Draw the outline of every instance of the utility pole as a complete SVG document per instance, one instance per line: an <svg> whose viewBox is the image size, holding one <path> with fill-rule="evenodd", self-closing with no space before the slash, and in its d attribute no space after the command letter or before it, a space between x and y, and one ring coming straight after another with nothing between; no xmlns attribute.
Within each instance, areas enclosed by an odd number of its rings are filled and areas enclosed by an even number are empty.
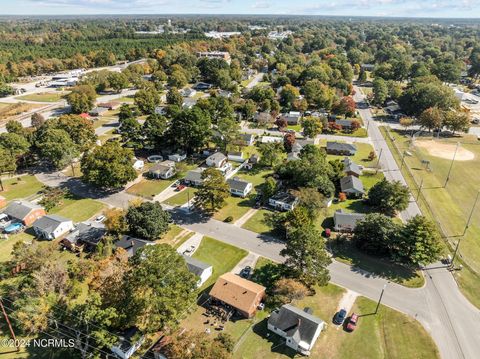
<svg viewBox="0 0 480 359"><path fill-rule="evenodd" d="M19 351L19 349L15 334L11 325L10 321L3 305L3 302L1 296L0 298L0 306L5 319L9 329L11 335L14 342L15 347L17 352Z"/></svg>
<svg viewBox="0 0 480 359"><path fill-rule="evenodd" d="M454 261L458 252L459 246L461 241L464 237L465 236L470 224L477 203L480 195L480 189L477 193L474 203L472 207L464 229L463 233L459 238L456 245L453 256L452 258L450 267L453 268L454 264Z"/></svg>
<svg viewBox="0 0 480 359"><path fill-rule="evenodd" d="M400 170L402 169L405 161L406 151L403 151L402 160Z"/></svg>
<svg viewBox="0 0 480 359"><path fill-rule="evenodd" d="M377 314L379 307L381 303L382 297L383 299L384 292L386 288L387 284L384 284L384 285L381 292L379 299L377 303L376 310L375 308L375 313L373 314Z"/></svg>
<svg viewBox="0 0 480 359"><path fill-rule="evenodd" d="M424 178L422 177L420 185L418 191L416 201L418 202L421 191L423 187Z"/></svg>
<svg viewBox="0 0 480 359"><path fill-rule="evenodd" d="M377 162L376 167L376 173L378 173L379 165L381 157L383 152L383 148L381 148L380 151Z"/></svg>
<svg viewBox="0 0 480 359"><path fill-rule="evenodd" d="M449 169L444 186L444 188L445 188L449 180L451 172L455 158L460 144L461 143L457 142L455 151L450 165Z"/></svg>

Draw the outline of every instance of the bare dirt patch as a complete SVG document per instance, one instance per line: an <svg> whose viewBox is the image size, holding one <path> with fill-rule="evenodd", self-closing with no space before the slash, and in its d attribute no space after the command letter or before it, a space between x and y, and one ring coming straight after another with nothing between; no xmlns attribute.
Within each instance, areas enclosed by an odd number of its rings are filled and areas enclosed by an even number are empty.
<svg viewBox="0 0 480 359"><path fill-rule="evenodd" d="M415 141L416 146L426 149L430 155L448 160L452 160L454 156L456 148L456 144L445 143L437 142L433 140L423 141L419 141ZM475 159L475 154L472 152L464 148L460 145L458 148L455 158L455 161L469 161Z"/></svg>

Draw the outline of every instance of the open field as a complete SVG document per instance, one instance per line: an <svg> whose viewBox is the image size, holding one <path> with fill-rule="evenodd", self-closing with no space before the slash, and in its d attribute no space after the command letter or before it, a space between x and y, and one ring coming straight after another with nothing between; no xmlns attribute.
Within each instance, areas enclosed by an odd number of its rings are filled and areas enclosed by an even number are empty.
<svg viewBox="0 0 480 359"><path fill-rule="evenodd" d="M254 215L245 222L242 228L261 234L271 234L273 228L266 222L265 217L268 214L273 212L265 209L259 209Z"/></svg>
<svg viewBox="0 0 480 359"><path fill-rule="evenodd" d="M143 197L148 199L152 199L156 195L160 193L171 185L175 180L153 180L144 178L139 182L133 185L126 190L126 192L135 195Z"/></svg>
<svg viewBox="0 0 480 359"><path fill-rule="evenodd" d="M43 184L38 181L35 176L31 175L22 176L6 179L3 180L4 191L0 192L0 195L6 198L7 200L20 199L26 198L32 195L36 194L43 188Z"/></svg>
<svg viewBox="0 0 480 359"><path fill-rule="evenodd" d="M5 262L11 259L11 252L13 248L14 244L20 241L30 242L35 238L31 235L25 232L21 232L16 234L8 236L8 239L0 239L0 262Z"/></svg>
<svg viewBox="0 0 480 359"><path fill-rule="evenodd" d="M84 221L89 219L101 211L105 207L102 203L95 201L91 199L81 199L67 198L62 200L62 203L48 212L55 214L71 219L74 222L79 222Z"/></svg>
<svg viewBox="0 0 480 359"><path fill-rule="evenodd" d="M68 92L62 92L58 91L56 92L49 92L35 93L16 97L17 99L29 101L46 102L57 102L61 100Z"/></svg>
<svg viewBox="0 0 480 359"><path fill-rule="evenodd" d="M238 262L248 254L248 252L244 250L209 237L203 237L202 241L199 247L195 252L192 257L196 259L209 264L213 266L213 275L203 284L202 288L207 288L215 282L219 276L233 269Z"/></svg>
<svg viewBox="0 0 480 359"><path fill-rule="evenodd" d="M476 305L480 307L480 289L478 285L480 278L480 248L478 238L480 238L480 213L478 205L474 207L477 193L480 188L480 179L478 175L480 168L480 163L477 159L480 155L480 143L472 136L449 138L432 141L428 138L418 138L413 145L401 132L391 131L387 135L386 128L381 129L395 157L414 196L419 198L418 203L424 215L435 221L442 235L451 248L455 247L459 239L462 239L459 249L458 264L464 264L464 270L455 273L456 278L465 295ZM462 154L459 160L452 161L457 141L459 144L457 155ZM472 213L471 223L463 236L469 214ZM451 168L450 178L446 179ZM404 163L402 168L402 158ZM407 154L403 155L406 150Z"/></svg>
<svg viewBox="0 0 480 359"><path fill-rule="evenodd" d="M162 203L164 203L173 206L180 206L187 203L188 200L190 200L190 205L194 204L193 203L193 199L197 190L197 189L192 187L188 187L183 190L177 194L169 198Z"/></svg>
<svg viewBox="0 0 480 359"><path fill-rule="evenodd" d="M44 107L45 105L31 103L19 102L18 103L6 104L2 104L2 106L0 106L0 120L5 120L13 116L19 115L23 113L31 111L38 108Z"/></svg>

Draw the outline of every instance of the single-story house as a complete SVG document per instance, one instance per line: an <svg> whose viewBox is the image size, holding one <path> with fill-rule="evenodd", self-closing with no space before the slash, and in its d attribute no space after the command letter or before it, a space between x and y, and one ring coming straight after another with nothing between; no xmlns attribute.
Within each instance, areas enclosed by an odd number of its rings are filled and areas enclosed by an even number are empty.
<svg viewBox="0 0 480 359"><path fill-rule="evenodd" d="M96 107L91 110L90 110L88 114L91 116L96 117L97 117L108 111L109 109L105 107Z"/></svg>
<svg viewBox="0 0 480 359"><path fill-rule="evenodd" d="M273 196L269 198L269 205L273 207L278 210L282 210L286 211L294 209L294 208L298 202L298 198L291 194L287 192L279 192Z"/></svg>
<svg viewBox="0 0 480 359"><path fill-rule="evenodd" d="M251 191L253 187L252 183L243 180L237 177L233 177L235 178L229 179L228 178L227 182L230 187L230 193L233 195L239 196L243 198L245 198Z"/></svg>
<svg viewBox="0 0 480 359"><path fill-rule="evenodd" d="M346 176L340 179L340 181L341 191L351 196L358 197L362 196L365 192L362 181L358 178L354 176L350 175L351 176Z"/></svg>
<svg viewBox="0 0 480 359"><path fill-rule="evenodd" d="M84 246L90 249L96 248L101 239L105 236L106 232L107 232L105 227L102 223L92 222L81 222L76 225L73 231L66 236L62 241L62 244L67 248L73 251L79 251L84 249Z"/></svg>
<svg viewBox="0 0 480 359"><path fill-rule="evenodd" d="M191 88L186 88L182 90L181 89L181 93L183 97L192 97L196 95L197 91L195 89Z"/></svg>
<svg viewBox="0 0 480 359"><path fill-rule="evenodd" d="M249 146L253 145L255 141L255 135L253 134L241 134L240 136L240 140L244 145Z"/></svg>
<svg viewBox="0 0 480 359"><path fill-rule="evenodd" d="M219 277L210 292L211 299L216 300L231 306L241 315L247 318L250 318L254 316L260 303L264 300L266 293L266 288L258 284L243 278L231 272L227 272Z"/></svg>
<svg viewBox="0 0 480 359"><path fill-rule="evenodd" d="M168 179L174 176L176 172L175 163L175 162L168 160L167 161L163 161L155 164L155 165L150 168L148 172L149 176L158 179Z"/></svg>
<svg viewBox="0 0 480 359"><path fill-rule="evenodd" d="M193 89L203 91L211 89L213 86L214 85L207 83L203 82L199 82L192 86Z"/></svg>
<svg viewBox="0 0 480 359"><path fill-rule="evenodd" d="M357 213L350 213L346 212L340 209L335 212L333 217L334 221L334 227L335 231L342 232L352 232L355 228L357 223L365 218L365 214Z"/></svg>
<svg viewBox="0 0 480 359"><path fill-rule="evenodd" d="M295 125L299 123L302 116L300 112L296 111L290 111L289 113L283 114L281 116L282 119L286 120L289 125Z"/></svg>
<svg viewBox="0 0 480 359"><path fill-rule="evenodd" d="M182 255L187 265L189 271L199 277L199 279L197 283L197 287L199 287L205 283L208 278L212 275L213 271L213 267L208 264L186 255Z"/></svg>
<svg viewBox="0 0 480 359"><path fill-rule="evenodd" d="M202 185L203 181L202 176L203 171L205 171L205 168L201 167L188 171L184 179L184 181L187 185L198 186Z"/></svg>
<svg viewBox="0 0 480 359"><path fill-rule="evenodd" d="M117 240L114 244L116 248L122 248L128 253L128 257L130 257L134 256L139 249L147 245L153 245L156 243L145 240L133 237L126 235L122 235L121 239Z"/></svg>
<svg viewBox="0 0 480 359"><path fill-rule="evenodd" d="M392 115L401 112L401 109L397 102L393 101L388 101L386 104L385 110L387 113Z"/></svg>
<svg viewBox="0 0 480 359"><path fill-rule="evenodd" d="M119 341L109 349L119 358L122 359L128 359L133 356L143 343L145 339L144 335L139 332L138 328L132 327L118 335Z"/></svg>
<svg viewBox="0 0 480 359"><path fill-rule="evenodd" d="M121 105L121 103L120 102L112 101L110 102L103 103L99 103L98 102L97 107L106 108L109 110L114 110L120 107Z"/></svg>
<svg viewBox="0 0 480 359"><path fill-rule="evenodd" d="M355 155L357 149L355 145L346 143L336 142L332 142L328 141L326 145L326 151L328 154L339 155Z"/></svg>
<svg viewBox="0 0 480 359"><path fill-rule="evenodd" d="M19 200L11 202L3 211L3 214L5 214L13 221L22 222L25 226L29 226L33 223L38 219L46 215L46 212L44 208L36 204L25 201Z"/></svg>
<svg viewBox="0 0 480 359"><path fill-rule="evenodd" d="M343 119L336 119L335 122L336 124L341 126L343 130L344 129L351 129L353 120Z"/></svg>
<svg viewBox="0 0 480 359"><path fill-rule="evenodd" d="M290 304L284 304L281 308L276 310L271 313L267 323L268 329L286 339L286 345L300 353L308 356L321 332L325 327L325 322L319 318L313 315L310 308L306 308L302 310Z"/></svg>
<svg viewBox="0 0 480 359"><path fill-rule="evenodd" d="M283 143L284 141L283 137L275 136L262 136L261 141L261 143Z"/></svg>
<svg viewBox="0 0 480 359"><path fill-rule="evenodd" d="M187 156L186 153L173 153L175 154L168 155L168 160L176 162L180 162L185 160Z"/></svg>
<svg viewBox="0 0 480 359"><path fill-rule="evenodd" d="M51 240L58 238L72 230L74 227L72 220L64 217L52 214L54 215L46 215L36 220L32 225L36 235L40 238Z"/></svg>
<svg viewBox="0 0 480 359"><path fill-rule="evenodd" d="M350 158L346 157L345 158L343 162L344 166L344 172L346 176L352 176L359 177L362 173L360 166L353 162Z"/></svg>
<svg viewBox="0 0 480 359"><path fill-rule="evenodd" d="M217 152L207 157L206 161L206 165L210 167L221 168L228 160L227 156L220 152Z"/></svg>
<svg viewBox="0 0 480 359"><path fill-rule="evenodd" d="M365 71L373 71L375 69L375 65L373 64L361 64L361 69Z"/></svg>
<svg viewBox="0 0 480 359"><path fill-rule="evenodd" d="M245 161L243 157L243 152L229 152L227 156L228 160L231 161L235 162L239 162L241 163Z"/></svg>
<svg viewBox="0 0 480 359"><path fill-rule="evenodd" d="M182 105L182 108L187 109L191 109L195 104L196 106L197 100L193 98L184 98Z"/></svg>

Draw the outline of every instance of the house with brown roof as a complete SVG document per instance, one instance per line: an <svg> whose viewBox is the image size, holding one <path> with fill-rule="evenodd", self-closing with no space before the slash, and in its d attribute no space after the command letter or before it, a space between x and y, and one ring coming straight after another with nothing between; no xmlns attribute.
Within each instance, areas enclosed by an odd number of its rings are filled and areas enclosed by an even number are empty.
<svg viewBox="0 0 480 359"><path fill-rule="evenodd" d="M260 303L262 302L265 297L266 288L258 284L243 278L230 272L228 272L220 276L211 290L210 293L210 297L236 309L239 314L245 317L250 318L254 316Z"/></svg>

